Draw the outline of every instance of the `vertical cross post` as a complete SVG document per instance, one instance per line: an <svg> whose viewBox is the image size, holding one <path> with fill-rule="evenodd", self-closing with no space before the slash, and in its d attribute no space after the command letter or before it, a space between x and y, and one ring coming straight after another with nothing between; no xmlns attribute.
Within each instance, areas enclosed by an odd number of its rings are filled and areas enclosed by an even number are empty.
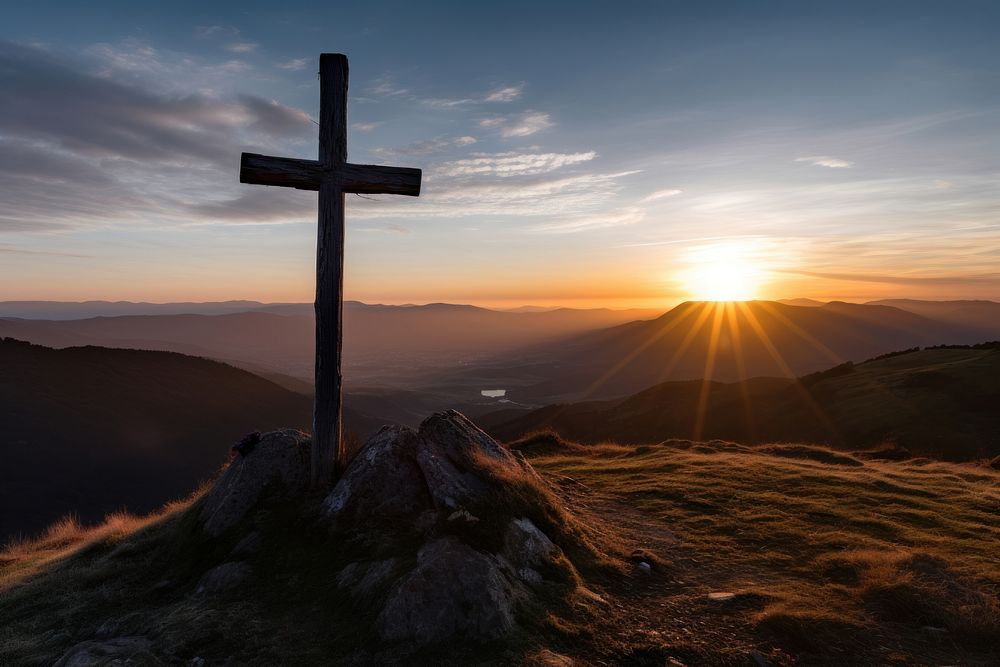
<svg viewBox="0 0 1000 667"><path fill-rule="evenodd" d="M313 423L312 472L314 485L326 485L342 472L345 456L342 434L342 322L343 264L345 239L344 194L341 184L328 179L319 186L315 311L316 354ZM348 60L343 54L322 54L320 58L320 79L319 162L324 169L335 171L344 167L347 156L347 120Z"/></svg>
<svg viewBox="0 0 1000 667"><path fill-rule="evenodd" d="M321 100L319 126L319 160L267 156L253 153L242 153L239 182L319 191L316 273L315 314L316 349L312 460L312 481L315 486L327 486L343 471L347 462L342 433L342 378L341 363L342 343L343 263L345 240L344 193L385 194L420 196L421 170L411 168L347 163L347 117L348 61L343 54L320 54Z"/></svg>

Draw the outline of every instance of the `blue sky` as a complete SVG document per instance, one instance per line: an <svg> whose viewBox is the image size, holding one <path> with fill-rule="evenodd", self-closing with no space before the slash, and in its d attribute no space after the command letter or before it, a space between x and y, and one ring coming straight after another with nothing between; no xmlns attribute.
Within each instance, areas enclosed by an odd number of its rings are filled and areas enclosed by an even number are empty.
<svg viewBox="0 0 1000 667"><path fill-rule="evenodd" d="M123 3L27 3L5 10L0 38L0 252L0 299L311 300L315 235L315 194L237 183L240 150L315 158L318 53L345 52L351 61L350 160L421 167L425 187L419 199L384 196L348 201L347 296L368 301L642 305L667 305L699 294L686 276L705 276L704 263L739 263L730 280L754 280L756 296L864 299L891 296L1000 298L1000 5L988 2L763 2L475 3Z"/></svg>

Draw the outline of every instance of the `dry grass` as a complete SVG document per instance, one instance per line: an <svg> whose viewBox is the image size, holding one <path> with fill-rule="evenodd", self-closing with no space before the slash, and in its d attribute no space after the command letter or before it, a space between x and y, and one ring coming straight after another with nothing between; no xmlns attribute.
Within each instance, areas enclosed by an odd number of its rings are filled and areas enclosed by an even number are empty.
<svg viewBox="0 0 1000 667"><path fill-rule="evenodd" d="M25 579L50 564L67 558L92 546L115 544L169 516L182 512L200 497L206 489L207 485L200 488L186 498L169 502L158 510L147 515L139 516L123 511L108 514L101 523L90 526L82 525L75 515L66 516L47 528L45 532L37 536L16 538L10 541L0 549L0 588L14 584Z"/></svg>
<svg viewBox="0 0 1000 667"><path fill-rule="evenodd" d="M837 645L864 662L863 656L892 663L902 654L921 664L921 651L941 650L940 636L952 647L947 658L976 663L1000 658L994 651L1000 643L1000 475L989 467L915 460L901 462L866 460L818 447L799 445L746 446L727 442L670 441L659 445L628 447L604 444L583 453L576 446L562 453L552 446L554 434L544 433L534 448L530 437L515 444L543 474L569 478L589 489L589 505L609 522L630 516L635 538L653 544L669 531L679 543L664 554L670 576L684 585L671 587L671 596L687 597L693 606L713 590L733 591L743 603L739 621L751 639L792 654L812 654ZM895 652L880 651L892 644Z"/></svg>

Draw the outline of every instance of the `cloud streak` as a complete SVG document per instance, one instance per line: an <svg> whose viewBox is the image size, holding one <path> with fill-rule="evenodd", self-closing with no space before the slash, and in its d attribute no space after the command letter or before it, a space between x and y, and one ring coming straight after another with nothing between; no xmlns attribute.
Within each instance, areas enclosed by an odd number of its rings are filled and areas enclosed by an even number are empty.
<svg viewBox="0 0 1000 667"><path fill-rule="evenodd" d="M853 167L854 162L830 156L810 156L796 158L794 162L805 162L815 166L819 166L837 169Z"/></svg>
<svg viewBox="0 0 1000 667"><path fill-rule="evenodd" d="M1000 273L972 275L916 276L905 276L882 274L843 272L832 272L801 270L783 270L782 273L798 275L829 280L902 285L925 286L995 286L1000 287Z"/></svg>
<svg viewBox="0 0 1000 667"><path fill-rule="evenodd" d="M480 126L489 129L498 129L502 137L506 138L527 137L550 128L554 125L548 113L529 111L519 114L504 116L494 116L480 120Z"/></svg>
<svg viewBox="0 0 1000 667"><path fill-rule="evenodd" d="M434 178L447 178L480 175L493 175L503 178L548 173L564 167L591 161L597 156L595 151L572 153L526 153L510 152L491 154L478 154L473 157L447 162L435 168L432 174Z"/></svg>

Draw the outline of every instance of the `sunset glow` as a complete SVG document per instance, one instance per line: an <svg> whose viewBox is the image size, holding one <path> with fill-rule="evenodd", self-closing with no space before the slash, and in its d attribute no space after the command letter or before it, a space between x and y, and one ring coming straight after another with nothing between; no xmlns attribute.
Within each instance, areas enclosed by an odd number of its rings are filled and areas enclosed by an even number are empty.
<svg viewBox="0 0 1000 667"><path fill-rule="evenodd" d="M352 57L347 155L353 163L420 167L425 181L419 198L348 196L344 287L347 298L375 303L460 302L489 306L552 305L665 308L688 299L808 298L857 302L883 298L990 299L1000 296L997 170L998 107L990 75L999 65L989 18L974 20L941 4L923 21L899 22L888 9L840 21L770 8L728 16L725 40L715 32L716 11L694 2L682 9L656 2L632 12L583 7L559 19L572 38L553 60L548 31L524 31L523 12L491 6L459 13L399 3L375 39L360 28L373 20L367 7L340 4L289 17L282 6L259 7L226 24L204 6L182 14L139 5L110 22L82 4L66 3L60 14L73 31L55 29L50 16L27 5L7 12L0 42L0 84L8 102L0 111L0 192L0 299L195 301L230 299L306 302L313 298L317 195L308 191L266 190L238 182L241 151L313 159L317 149L317 53L337 49ZM721 253L693 261L689 252L707 239L752 238L770 250L764 257ZM604 67L591 46L603 42L629 67ZM505 59L511 34L521 35L520 47ZM849 58L829 59L851 43ZM839 15L836 2L822 12Z"/></svg>
<svg viewBox="0 0 1000 667"><path fill-rule="evenodd" d="M680 273L679 278L690 298L699 301L745 301L758 298L762 272L757 260L752 255L752 248L741 244L725 243L711 245L692 251L686 259L691 266Z"/></svg>

